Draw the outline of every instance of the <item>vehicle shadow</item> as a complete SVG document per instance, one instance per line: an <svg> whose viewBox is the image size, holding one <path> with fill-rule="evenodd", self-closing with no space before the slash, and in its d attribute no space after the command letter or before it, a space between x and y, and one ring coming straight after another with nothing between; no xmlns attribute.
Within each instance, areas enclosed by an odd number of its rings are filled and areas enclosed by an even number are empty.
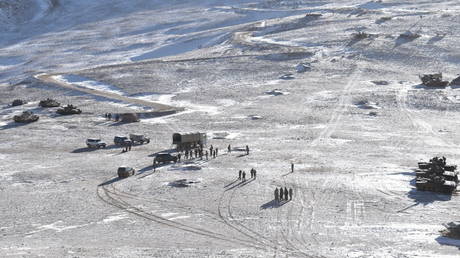
<svg viewBox="0 0 460 258"><path fill-rule="evenodd" d="M13 121L14 122L9 122L8 124L0 126L0 130L4 130L16 128L24 126L28 124L29 123L17 123Z"/></svg>
<svg viewBox="0 0 460 258"><path fill-rule="evenodd" d="M113 178L109 180L98 185L98 186L102 186L109 185L118 181L122 180L122 178L118 177L114 177L116 178Z"/></svg>
<svg viewBox="0 0 460 258"><path fill-rule="evenodd" d="M282 200L278 201L274 199L260 206L260 209L278 208L286 204L287 203L291 201L289 200Z"/></svg>
<svg viewBox="0 0 460 258"><path fill-rule="evenodd" d="M420 191L415 188L412 188L407 194L408 197L414 200L414 201L418 206L418 204L427 205L437 201L441 202L442 201L448 201L452 199L451 195L432 192L430 191Z"/></svg>
<svg viewBox="0 0 460 258"><path fill-rule="evenodd" d="M90 152L98 150L109 149L113 149L123 147L121 146L114 145L110 145L105 148L92 148L86 147L78 148L70 152L73 153L77 153Z"/></svg>
<svg viewBox="0 0 460 258"><path fill-rule="evenodd" d="M170 165L170 163L167 163L157 164L154 166L152 162L152 165L147 166L139 170L137 174L141 176L138 178L142 178L152 174L158 169L159 169L168 165ZM148 172L150 171L153 173L146 174L144 174Z"/></svg>

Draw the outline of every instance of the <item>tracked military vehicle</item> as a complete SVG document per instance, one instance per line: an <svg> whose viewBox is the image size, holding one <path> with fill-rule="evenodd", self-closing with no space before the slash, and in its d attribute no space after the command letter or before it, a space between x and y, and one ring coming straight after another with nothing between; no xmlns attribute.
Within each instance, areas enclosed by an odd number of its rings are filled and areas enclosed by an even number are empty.
<svg viewBox="0 0 460 258"><path fill-rule="evenodd" d="M447 81L443 81L442 78L442 73L439 73L435 74L425 74L422 76L420 76L420 78L422 82L422 84L428 87L445 87L450 83Z"/></svg>
<svg viewBox="0 0 460 258"><path fill-rule="evenodd" d="M37 121L39 118L39 116L38 115L34 115L32 112L28 111L24 111L21 115L17 115L13 117L13 120L18 123L28 123Z"/></svg>
<svg viewBox="0 0 460 258"><path fill-rule="evenodd" d="M60 103L53 99L48 98L44 100L41 100L39 103L40 108L41 107L59 107L60 105Z"/></svg>
<svg viewBox="0 0 460 258"><path fill-rule="evenodd" d="M19 106L27 103L27 101L20 99L15 99L12 103L13 108L15 106Z"/></svg>
<svg viewBox="0 0 460 258"><path fill-rule="evenodd" d="M458 174L456 170L457 166L455 165L447 165L445 156L441 158L437 157L433 157L429 162L419 162L418 164L419 170L416 171L416 186L417 190L426 191L438 192L440 193L451 194L456 191L457 186L459 181Z"/></svg>
<svg viewBox="0 0 460 258"><path fill-rule="evenodd" d="M60 108L55 112L61 115L69 115L80 114L83 112L75 106L74 106L70 104L62 108Z"/></svg>

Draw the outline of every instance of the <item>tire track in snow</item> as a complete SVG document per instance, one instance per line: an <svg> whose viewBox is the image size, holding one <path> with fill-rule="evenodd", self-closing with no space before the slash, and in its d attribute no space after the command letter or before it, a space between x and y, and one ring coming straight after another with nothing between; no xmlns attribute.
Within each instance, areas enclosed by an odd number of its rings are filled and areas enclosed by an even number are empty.
<svg viewBox="0 0 460 258"><path fill-rule="evenodd" d="M116 192L114 188L108 190L107 186L102 185L97 187L97 196L104 202L110 205L147 220L180 230L219 240L230 242L239 245L243 245L249 247L263 250L263 248L248 242L234 237L230 238L224 234L196 227L189 226L175 221L172 221L161 216L155 215L147 211L141 209L130 204L122 199L122 195Z"/></svg>

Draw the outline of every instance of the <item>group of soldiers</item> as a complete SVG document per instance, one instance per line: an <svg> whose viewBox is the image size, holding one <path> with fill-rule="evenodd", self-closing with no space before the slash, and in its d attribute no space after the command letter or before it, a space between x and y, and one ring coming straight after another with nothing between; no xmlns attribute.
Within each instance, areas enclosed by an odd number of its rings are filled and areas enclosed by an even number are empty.
<svg viewBox="0 0 460 258"><path fill-rule="evenodd" d="M289 190L285 187L280 187L280 189L276 188L274 192L275 198L276 201L279 202L284 200L285 201L293 200L292 199L293 194L293 190L291 187Z"/></svg>
<svg viewBox="0 0 460 258"><path fill-rule="evenodd" d="M246 172L241 170L239 170L238 179L241 180L246 181ZM252 167L250 171L251 179L254 178L255 180L257 172L254 168L253 168Z"/></svg>
<svg viewBox="0 0 460 258"><path fill-rule="evenodd" d="M128 140L123 143L123 148L122 152L124 152L131 151L132 145L133 147L133 142L130 140Z"/></svg>
<svg viewBox="0 0 460 258"><path fill-rule="evenodd" d="M202 161L204 157L205 157L207 161L211 155L211 158L216 158L218 154L219 149L217 147L215 148L211 145L208 153L208 150L204 150L203 146L202 145L192 148L183 150L184 156L184 158L187 159L200 158ZM181 152L178 155L178 160L180 161Z"/></svg>
<svg viewBox="0 0 460 258"><path fill-rule="evenodd" d="M119 121L120 117L119 114L116 114L112 115L112 113L105 113L105 117L107 120L111 120L112 118L113 117L115 121Z"/></svg>

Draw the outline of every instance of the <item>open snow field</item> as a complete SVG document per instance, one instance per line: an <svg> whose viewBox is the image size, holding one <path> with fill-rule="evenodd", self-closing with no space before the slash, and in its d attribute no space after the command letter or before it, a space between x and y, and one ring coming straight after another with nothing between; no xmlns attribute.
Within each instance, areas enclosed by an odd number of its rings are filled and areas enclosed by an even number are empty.
<svg viewBox="0 0 460 258"><path fill-rule="evenodd" d="M450 81L459 75L459 1L374 1L288 0L179 1L0 0L0 165L0 257L411 257L459 257L460 241L442 237L439 232L445 223L460 220L460 197L415 191L414 181L417 162L437 155L446 156L449 163L460 164L460 85L433 90L420 85L418 74L440 72ZM216 159L193 159L152 169L154 153L172 150L172 133L193 131L207 132L208 144L220 149ZM143 119L138 123L125 124L105 120L104 113L165 111L175 109L175 114ZM137 132L148 135L152 141L125 153L112 144L114 136ZM55 98L63 104L73 104L84 110L82 115L60 116L55 114L56 108L38 108L38 101L48 97ZM275 187L294 188L294 200L279 204L273 200ZM41 116L37 122L23 125L14 123L11 118L27 109ZM108 143L107 149L87 150L85 139L98 136ZM135 176L120 180L116 177L116 169L123 164L137 169ZM248 172L252 168L257 169L257 180L237 181L238 169ZM16 107L8 105L16 98L28 99L28 104ZM361 31L370 35L363 39L353 36ZM418 37L400 36L407 32L416 33ZM295 163L295 173L290 173L290 163ZM251 148L248 156L243 150L247 144ZM227 153L229 143L233 150Z"/></svg>

